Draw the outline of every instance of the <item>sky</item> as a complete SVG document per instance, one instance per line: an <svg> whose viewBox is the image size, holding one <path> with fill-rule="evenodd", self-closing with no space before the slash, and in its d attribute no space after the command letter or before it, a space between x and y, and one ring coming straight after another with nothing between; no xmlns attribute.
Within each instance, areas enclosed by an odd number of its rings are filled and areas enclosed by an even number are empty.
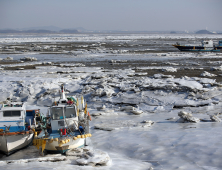
<svg viewBox="0 0 222 170"><path fill-rule="evenodd" d="M140 31L168 31L172 30L177 31L181 31L188 30L193 31L195 30L206 29L214 31L222 31L222 0L0 0L0 29L4 29L8 28L13 29L18 29L34 27L55 26L63 29L67 29L81 27L87 30L117 30Z"/></svg>

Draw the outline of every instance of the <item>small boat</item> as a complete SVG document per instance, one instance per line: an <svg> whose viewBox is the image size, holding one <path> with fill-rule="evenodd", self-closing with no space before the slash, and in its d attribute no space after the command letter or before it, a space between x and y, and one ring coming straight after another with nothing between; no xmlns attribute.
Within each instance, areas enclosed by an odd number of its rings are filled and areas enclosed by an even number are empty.
<svg viewBox="0 0 222 170"><path fill-rule="evenodd" d="M30 128L29 123L31 126L31 121L32 123L34 117L32 114L32 110L30 110L26 112L26 107L25 103L17 102L10 102L7 104L2 104L1 108L0 109L0 152L5 153L3 154L9 155L17 151L30 145L31 144L33 139L34 133ZM34 110L35 114L38 110L36 111Z"/></svg>
<svg viewBox="0 0 222 170"><path fill-rule="evenodd" d="M89 120L91 119L90 115L87 111L87 105L82 96L81 105L78 101L78 99L73 96L66 98L65 93L64 85L62 85L61 88L60 98L57 102L56 100L49 109L49 115L51 115L47 118L46 125L42 125L43 129L38 136L36 132L33 142L33 146L34 145L39 149L39 153L43 156L49 153L60 153L62 154L71 149L84 147L86 143L86 138L91 137L91 135L89 132Z"/></svg>
<svg viewBox="0 0 222 170"><path fill-rule="evenodd" d="M181 45L178 43L174 44L173 46L177 48L181 51L185 51L198 52L218 52L222 51L222 41L220 41L219 40L218 45L215 45L212 40L204 40L201 45L193 46L195 45Z"/></svg>

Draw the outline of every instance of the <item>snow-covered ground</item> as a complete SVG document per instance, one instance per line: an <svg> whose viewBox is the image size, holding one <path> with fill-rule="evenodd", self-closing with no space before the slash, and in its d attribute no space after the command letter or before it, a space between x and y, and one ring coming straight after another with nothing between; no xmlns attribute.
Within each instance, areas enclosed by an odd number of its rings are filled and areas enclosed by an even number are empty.
<svg viewBox="0 0 222 170"><path fill-rule="evenodd" d="M140 54L114 54L86 53L80 56L73 55L23 54L0 54L0 58L12 57L17 61L28 56L35 57L38 61L27 62L12 64L2 64L0 71L0 103L8 98L15 101L26 101L29 109L40 108L42 113L46 114L48 106L54 101L54 97L58 94L60 83L66 83L65 87L72 95L85 96L92 119L90 123L91 139L91 147L96 150L100 150L104 155L109 154L110 162L105 166L80 166L68 156L50 155L55 158L42 161L36 153L33 146L7 157L1 156L0 165L1 169L78 169L139 169L171 170L175 169L216 170L222 169L221 156L222 158L221 133L222 123L213 121L210 116L216 115L219 121L221 117L222 95L222 84L205 72L205 77L174 77L173 74L188 64L175 63L171 60L199 58L214 59L219 60L208 62L219 71L214 74L219 77L221 65L219 61L222 57L221 53L205 53L199 54L174 52L176 53ZM143 35L130 35L124 36L108 35L104 36L96 35L80 35L72 37L61 35L59 40L70 41L81 39L81 41L116 41L134 40ZM56 40L55 37L45 36L41 37L5 37L0 39L2 43L38 41L42 42ZM127 61L139 61L154 62L154 57L157 62L169 63L170 67L162 65L142 66L138 65L136 69L130 66L126 67L120 67ZM148 35L157 39L166 37L171 38L184 38L193 40L198 35ZM12 70L6 70L3 68L16 66L23 67L31 64L36 65L36 69ZM106 62L112 64L118 64L119 68L103 68L101 64L97 66L97 62ZM181 118L177 115L183 111L190 114L186 117L189 123L181 123ZM142 70L153 70L154 68L163 71L150 77ZM41 62L59 62L63 65L49 63L42 66ZM84 65L85 62L93 64L89 67ZM200 69L203 65L199 63L195 65ZM195 119L198 123L191 123ZM208 37L204 35L199 38Z"/></svg>

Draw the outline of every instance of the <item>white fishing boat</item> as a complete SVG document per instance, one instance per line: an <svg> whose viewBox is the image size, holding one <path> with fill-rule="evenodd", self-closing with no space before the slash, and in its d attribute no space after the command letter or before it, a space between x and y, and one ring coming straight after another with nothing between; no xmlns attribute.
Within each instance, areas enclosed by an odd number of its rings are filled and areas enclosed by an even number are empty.
<svg viewBox="0 0 222 170"><path fill-rule="evenodd" d="M13 102L13 103L9 102L8 104L3 104L0 108L0 152L5 153L3 154L9 155L12 153L17 151L30 145L32 141L33 137L34 134L32 130L28 130L27 122L27 118L31 118L30 117L26 117L26 108L24 103ZM29 119L29 124L31 124L31 119Z"/></svg>
<svg viewBox="0 0 222 170"><path fill-rule="evenodd" d="M87 111L87 104L85 104L83 97L80 104L77 98L73 97L67 97L66 99L64 85L61 85L61 96L59 100L54 102L50 109L49 108L50 121L47 122L47 128L42 130L42 131L37 137L37 132L34 139L33 143L40 151L41 154L44 155L48 153L64 153L70 149L84 147L87 138L92 136L89 132L89 119L91 119L89 114Z"/></svg>

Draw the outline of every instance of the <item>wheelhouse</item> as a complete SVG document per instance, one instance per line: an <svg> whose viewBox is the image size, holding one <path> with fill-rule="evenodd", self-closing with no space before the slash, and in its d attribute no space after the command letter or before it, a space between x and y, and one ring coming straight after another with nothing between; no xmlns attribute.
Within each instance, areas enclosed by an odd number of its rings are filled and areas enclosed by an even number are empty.
<svg viewBox="0 0 222 170"><path fill-rule="evenodd" d="M52 107L50 110L52 120L57 120L67 118L73 118L77 117L76 111L76 107L73 105L74 106L58 107L60 106L56 107Z"/></svg>

